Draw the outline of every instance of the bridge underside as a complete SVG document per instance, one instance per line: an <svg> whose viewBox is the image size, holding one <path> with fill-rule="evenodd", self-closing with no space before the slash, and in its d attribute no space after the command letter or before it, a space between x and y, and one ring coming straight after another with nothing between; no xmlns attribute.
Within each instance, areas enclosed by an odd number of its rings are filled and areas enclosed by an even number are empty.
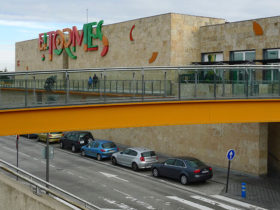
<svg viewBox="0 0 280 210"><path fill-rule="evenodd" d="M84 130L106 129L113 128L139 127L162 126L176 125L197 124L239 123L262 122L280 122L280 99L265 99L251 100L245 99L243 100L216 100L194 101L151 102L141 103L108 104L98 105L85 105L57 107L36 108L5 110L0 110L1 121L0 134L1 136L18 134L35 133L57 131Z"/></svg>

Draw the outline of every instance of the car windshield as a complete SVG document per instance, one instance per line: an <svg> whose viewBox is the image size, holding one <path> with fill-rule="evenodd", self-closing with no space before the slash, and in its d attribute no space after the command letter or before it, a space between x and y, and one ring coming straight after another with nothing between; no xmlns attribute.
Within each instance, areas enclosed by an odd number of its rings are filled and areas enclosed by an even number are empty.
<svg viewBox="0 0 280 210"><path fill-rule="evenodd" d="M143 157L147 157L156 156L155 152L153 151L147 151L149 152L145 152L141 153L142 158Z"/></svg>
<svg viewBox="0 0 280 210"><path fill-rule="evenodd" d="M191 167L195 168L203 166L205 166L205 164L201 161L197 159L195 159L187 161L190 163Z"/></svg>
<svg viewBox="0 0 280 210"><path fill-rule="evenodd" d="M109 142L107 143L102 144L102 147L105 148L113 148L117 146L112 142Z"/></svg>
<svg viewBox="0 0 280 210"><path fill-rule="evenodd" d="M62 132L51 132L51 134L62 134Z"/></svg>

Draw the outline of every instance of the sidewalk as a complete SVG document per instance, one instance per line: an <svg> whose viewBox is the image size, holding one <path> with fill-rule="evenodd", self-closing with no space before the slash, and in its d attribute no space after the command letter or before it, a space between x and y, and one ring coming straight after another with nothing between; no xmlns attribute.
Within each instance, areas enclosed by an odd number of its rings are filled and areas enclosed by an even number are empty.
<svg viewBox="0 0 280 210"><path fill-rule="evenodd" d="M218 194L244 202L271 210L280 210L280 177L261 177L245 174L237 171L231 170L229 180L228 191L229 192L225 193L226 188L227 176L227 169L217 167L213 167L213 178L205 183L198 183L187 186L191 189L202 192L208 194ZM241 183L246 182L246 198L241 198ZM158 152L159 163L169 158L170 157ZM119 145L121 150L127 148L127 146L123 145Z"/></svg>
<svg viewBox="0 0 280 210"><path fill-rule="evenodd" d="M224 184L224 188L221 193L221 195L225 196L242 201L259 206L269 209L280 209L280 178L266 177L260 177L243 174L233 171L230 173L228 189L228 193L225 193L227 176L227 169L214 168L214 175L211 181ZM242 181L246 183L246 198L241 198L241 185Z"/></svg>

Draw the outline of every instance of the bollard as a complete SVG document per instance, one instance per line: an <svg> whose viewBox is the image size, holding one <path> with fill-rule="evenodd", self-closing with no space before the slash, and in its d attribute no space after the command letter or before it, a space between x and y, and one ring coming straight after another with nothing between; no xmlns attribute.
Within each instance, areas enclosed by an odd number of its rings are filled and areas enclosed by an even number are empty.
<svg viewBox="0 0 280 210"><path fill-rule="evenodd" d="M246 183L242 183L241 186L242 184L241 189L241 194L242 198L246 198Z"/></svg>

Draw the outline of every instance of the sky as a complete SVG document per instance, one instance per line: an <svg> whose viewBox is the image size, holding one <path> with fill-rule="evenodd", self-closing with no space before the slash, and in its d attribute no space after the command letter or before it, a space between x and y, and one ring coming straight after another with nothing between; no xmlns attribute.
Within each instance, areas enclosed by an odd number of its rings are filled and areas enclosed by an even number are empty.
<svg viewBox="0 0 280 210"><path fill-rule="evenodd" d="M0 71L6 69L13 72L15 68L15 43L18 42L38 38L38 34L41 33L65 28L75 26L79 29L82 29L83 24L87 22L97 22L104 19L103 25L167 13L176 13L218 18L222 18L230 22L276 16L280 16L280 0L199 0L98 0L50 0L46 1L30 0L1 0L0 7Z"/></svg>

